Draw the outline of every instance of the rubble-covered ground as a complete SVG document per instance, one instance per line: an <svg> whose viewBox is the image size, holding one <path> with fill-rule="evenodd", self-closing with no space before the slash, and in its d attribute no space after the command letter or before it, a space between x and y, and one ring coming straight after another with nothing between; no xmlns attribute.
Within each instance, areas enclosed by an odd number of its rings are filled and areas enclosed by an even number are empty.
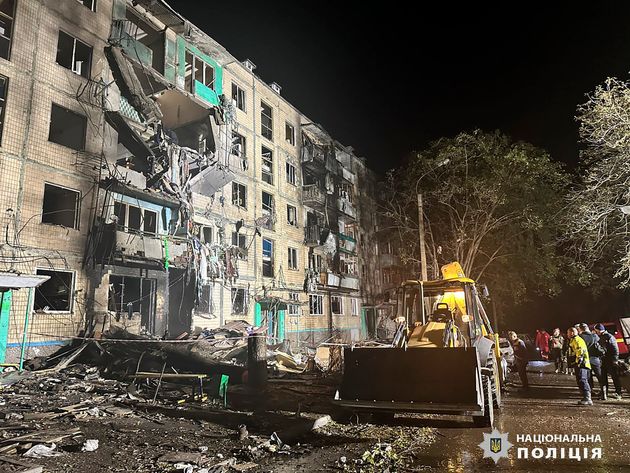
<svg viewBox="0 0 630 473"><path fill-rule="evenodd" d="M162 382L156 396L157 380L129 382L103 378L96 367L76 363L66 368L11 374L0 381L3 385L0 395L0 457L42 466L45 472L175 472L272 471L276 472L311 471L393 471L413 463L415 450L434 441L433 429L414 425L376 426L368 423L334 422L324 411L334 412L330 403L336 380L325 378L270 380L267 389L268 403L266 411L238 410L224 407L218 399L192 400L192 386ZM244 386L235 386L227 393L228 400L244 406L252 402L252 396ZM273 410L274 406L296 406L291 410ZM8 469L7 463L0 463L0 471L26 471Z"/></svg>

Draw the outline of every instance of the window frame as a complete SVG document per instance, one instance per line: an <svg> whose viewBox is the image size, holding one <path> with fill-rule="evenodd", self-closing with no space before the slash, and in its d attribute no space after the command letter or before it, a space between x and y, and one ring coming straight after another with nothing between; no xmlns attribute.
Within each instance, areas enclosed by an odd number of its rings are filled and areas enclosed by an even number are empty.
<svg viewBox="0 0 630 473"><path fill-rule="evenodd" d="M261 180L266 183L273 186L274 184L274 161L273 150L261 144L261 156L262 160L261 169ZM269 167L269 171L265 171L265 166ZM264 156L267 155L267 157Z"/></svg>
<svg viewBox="0 0 630 473"><path fill-rule="evenodd" d="M271 278L275 277L274 264L274 249L275 243L273 239L267 238L263 238L261 245L262 254L261 258L262 264L262 276L264 277ZM265 242L269 243L271 249L268 256L266 255ZM271 274L270 276L268 270L266 275L265 267L269 269Z"/></svg>
<svg viewBox="0 0 630 473"><path fill-rule="evenodd" d="M236 83L232 81L232 90L231 88L232 95L232 99L234 102L236 108L246 113L247 113L246 98L246 91L242 88ZM242 107L238 105L242 105Z"/></svg>
<svg viewBox="0 0 630 473"><path fill-rule="evenodd" d="M184 89L191 94L196 95L195 90L195 80L201 83L206 87L214 91L216 84L216 69L210 64L209 64L191 50L186 48L184 56ZM203 66L202 69L202 80L200 81L196 80L197 71L197 62L201 62ZM187 55L192 56L190 75L186 74L186 67L188 63L186 60ZM212 72L212 79L209 86L207 83L206 72L209 67ZM190 78L190 83L186 84L188 75Z"/></svg>
<svg viewBox="0 0 630 473"><path fill-rule="evenodd" d="M247 185L239 183L235 181L232 181L232 204L242 209L247 210ZM243 198L241 203L241 197ZM236 203L235 200L235 195L236 197ZM241 195L241 190L243 191Z"/></svg>
<svg viewBox="0 0 630 473"><path fill-rule="evenodd" d="M292 302L292 303L287 304L287 312L289 316L300 316L300 306L301 306L299 298L299 292L293 291L288 291L288 300Z"/></svg>
<svg viewBox="0 0 630 473"><path fill-rule="evenodd" d="M291 146L295 146L296 144L296 135L295 126L289 122L285 120L285 141L291 145Z"/></svg>
<svg viewBox="0 0 630 473"><path fill-rule="evenodd" d="M232 315L247 315L249 307L248 306L248 297L246 288L238 288L232 287L230 294L230 301L231 305L230 309ZM238 295L242 290L242 307L240 313L234 310L235 306L235 302Z"/></svg>
<svg viewBox="0 0 630 473"><path fill-rule="evenodd" d="M287 253L288 257L287 261L288 269L293 270L298 270L298 253L297 248L289 247L288 246L288 251Z"/></svg>
<svg viewBox="0 0 630 473"><path fill-rule="evenodd" d="M76 271L70 270L60 270L52 268L35 267L35 275L45 275L38 272L43 271L59 273L67 273L71 274L71 283L68 289L69 292L68 297L68 310L48 310L47 313L62 314L72 314L74 306L75 298L76 276ZM32 306L34 311L39 309L35 309L36 293L40 286L36 288L33 294ZM51 277L47 282L53 279Z"/></svg>
<svg viewBox="0 0 630 473"><path fill-rule="evenodd" d="M324 315L323 295L319 294L309 294L309 315L314 316L320 316ZM314 311L314 306L317 310L317 306L319 306L319 311Z"/></svg>
<svg viewBox="0 0 630 473"><path fill-rule="evenodd" d="M4 35L0 35L0 39L8 41L7 52L7 57L0 56L3 59L10 61L12 51L13 41L13 37L15 29L15 19L17 0L13 0L13 5L11 17L5 13L0 11L0 18L5 19L11 22L10 35L8 36Z"/></svg>
<svg viewBox="0 0 630 473"><path fill-rule="evenodd" d="M297 186L297 167L295 166L291 163L287 161L285 166L286 178L286 182L290 184L290 185Z"/></svg>
<svg viewBox="0 0 630 473"><path fill-rule="evenodd" d="M0 95L0 148L2 145L2 141L4 129L5 120L5 113L7 105L7 99L9 83L10 82L9 78L3 75L0 75L0 82L4 81L4 87L0 89L4 90L4 96Z"/></svg>
<svg viewBox="0 0 630 473"><path fill-rule="evenodd" d="M287 204L287 224L294 227L298 227L298 220L297 207L289 204ZM291 210L292 210L294 215L294 219L292 223L290 218L291 214Z"/></svg>
<svg viewBox="0 0 630 473"><path fill-rule="evenodd" d="M76 230L80 230L80 219L82 194L80 190L70 188L70 187L60 185L45 181L44 184L44 192L42 198L42 207L41 224L48 225L61 226L65 228L70 228ZM48 222L44 221L46 213L44 211L44 204L46 197L46 190L47 186L53 187L74 193L76 197L74 208L74 226L70 227L63 225L59 223L52 222Z"/></svg>
<svg viewBox="0 0 630 473"><path fill-rule="evenodd" d="M261 100L261 110L260 114L261 124L261 136L270 141L273 142L273 108L267 103ZM267 115L266 110L270 111ZM268 124L264 123L268 120Z"/></svg>
<svg viewBox="0 0 630 473"><path fill-rule="evenodd" d="M113 214L117 216L116 211L116 205L123 206L125 207L124 215L125 213L123 225L120 221L117 222L116 229L123 232L133 234L152 236L156 237L160 235L160 214L162 213L152 209L145 208L140 205L132 204L119 200L115 200ZM139 229L131 228L129 224L130 212L130 208L139 210L140 214ZM145 216L146 211L155 215L155 232L153 232L146 230L146 225L148 220Z"/></svg>
<svg viewBox="0 0 630 473"><path fill-rule="evenodd" d="M343 297L341 296L335 295L331 295L330 303L331 305L331 314L334 315L343 315L344 313L343 302ZM336 311L335 310L335 300L338 305L338 312Z"/></svg>
<svg viewBox="0 0 630 473"><path fill-rule="evenodd" d="M91 76L94 48L90 45L61 29L58 30L57 52L55 59L56 64L66 69L70 70L75 74L88 80ZM69 68L65 66L58 61L60 51L59 44L62 34L73 40L73 47L71 60L72 66ZM80 43L84 46L89 49L89 58L84 72L83 67L80 74L74 69L76 61L77 43Z"/></svg>
<svg viewBox="0 0 630 473"><path fill-rule="evenodd" d="M355 297L350 297L351 303L351 315L354 316L360 316L360 301L359 299Z"/></svg>
<svg viewBox="0 0 630 473"><path fill-rule="evenodd" d="M87 0L77 0L78 3L80 3L91 11L94 12L98 11L97 10L97 0L90 0L91 2L91 6L86 5L85 2Z"/></svg>

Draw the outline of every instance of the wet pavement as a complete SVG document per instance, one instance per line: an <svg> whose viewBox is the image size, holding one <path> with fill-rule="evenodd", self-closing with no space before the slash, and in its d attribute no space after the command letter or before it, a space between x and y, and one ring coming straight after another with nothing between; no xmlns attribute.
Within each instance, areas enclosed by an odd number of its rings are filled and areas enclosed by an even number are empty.
<svg viewBox="0 0 630 473"><path fill-rule="evenodd" d="M420 450L414 455L417 471L467 472L472 471L531 471L630 472L630 397L626 391L622 401L594 401L594 405L585 407L576 405L580 397L573 375L554 374L551 364L543 362L530 363L528 371L531 388L527 393L518 392L518 381L504 397L503 407L495 420L495 428L502 433L508 433L508 439L513 445L508 452L509 458L500 458L497 464L492 459L483 457L484 451L478 446L484 439L483 433L492 430L472 428L472 423L464 420L435 419L426 421L437 429L438 440L433 444ZM527 435L568 434L601 436L601 443L553 442L549 443L517 442L517 434ZM602 448L602 459L582 459L568 458L569 449L578 447L582 453L584 448ZM517 458L517 447L529 447L529 459ZM530 452L537 447L545 451L542 459L533 459ZM545 458L549 449L556 447L557 458ZM566 458L560 459L560 450L564 446ZM599 388L596 381L596 393Z"/></svg>

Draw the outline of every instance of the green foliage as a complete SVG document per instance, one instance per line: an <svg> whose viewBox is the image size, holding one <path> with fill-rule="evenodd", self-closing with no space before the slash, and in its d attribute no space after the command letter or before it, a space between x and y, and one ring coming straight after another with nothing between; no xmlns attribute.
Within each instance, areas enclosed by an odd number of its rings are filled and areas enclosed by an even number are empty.
<svg viewBox="0 0 630 473"><path fill-rule="evenodd" d="M435 142L426 150L416 154L406 165L389 173L384 214L403 243L403 259L416 264L419 256L416 193L422 193L428 258L431 268L429 278L439 276L439 266L452 261L459 261L468 276L488 285L499 307L505 310L532 292L552 294L559 290L560 271L563 261L557 251L558 221L569 180L567 173L542 150L524 142L513 142L500 132L488 133L475 131Z"/></svg>

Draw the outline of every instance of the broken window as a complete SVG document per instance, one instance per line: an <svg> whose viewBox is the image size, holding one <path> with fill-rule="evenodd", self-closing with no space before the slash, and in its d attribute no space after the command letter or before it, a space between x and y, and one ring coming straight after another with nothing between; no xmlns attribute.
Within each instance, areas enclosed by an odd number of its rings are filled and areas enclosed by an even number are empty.
<svg viewBox="0 0 630 473"><path fill-rule="evenodd" d="M322 259L321 255L316 254L312 254L310 258L309 259L309 268L316 271L317 272L321 272L322 270Z"/></svg>
<svg viewBox="0 0 630 473"><path fill-rule="evenodd" d="M297 211L296 207L287 204L287 222L289 225L296 226L298 225L297 218Z"/></svg>
<svg viewBox="0 0 630 473"><path fill-rule="evenodd" d="M246 110L246 106L245 91L238 86L234 83L232 83L232 97L234 105L239 109L245 112Z"/></svg>
<svg viewBox="0 0 630 473"><path fill-rule="evenodd" d="M239 314L243 315L247 313L247 302L245 289L232 288L231 290L232 310L232 314Z"/></svg>
<svg viewBox="0 0 630 473"><path fill-rule="evenodd" d="M212 244L213 240L213 228L209 226L201 226L200 229L199 234L199 238L202 243L211 244Z"/></svg>
<svg viewBox="0 0 630 473"><path fill-rule="evenodd" d="M71 70L82 77L89 78L90 74L92 55L92 48L84 43L60 30L59 32L56 61L60 65Z"/></svg>
<svg viewBox="0 0 630 473"><path fill-rule="evenodd" d="M71 148L78 151L84 150L85 145L87 122L86 117L53 103L51 111L49 134L48 140L55 143Z"/></svg>
<svg viewBox="0 0 630 473"><path fill-rule="evenodd" d="M356 316L360 315L360 303L359 299L355 298L351 298L351 315Z"/></svg>
<svg viewBox="0 0 630 473"><path fill-rule="evenodd" d="M315 294L311 294L309 297L309 309L310 315L323 315L323 296Z"/></svg>
<svg viewBox="0 0 630 473"><path fill-rule="evenodd" d="M247 208L246 191L246 186L235 182L232 182L232 204L245 209Z"/></svg>
<svg viewBox="0 0 630 473"><path fill-rule="evenodd" d="M299 293L297 292L289 292L288 295L288 299L294 303L288 304L288 315L292 316L296 316L299 315L300 304L299 297Z"/></svg>
<svg viewBox="0 0 630 473"><path fill-rule="evenodd" d="M343 313L343 298L339 296L331 296L331 311L333 315L342 315Z"/></svg>
<svg viewBox="0 0 630 473"><path fill-rule="evenodd" d="M4 77L5 76L0 76L0 144L2 140L6 103L6 98L8 86L8 78Z"/></svg>
<svg viewBox="0 0 630 473"><path fill-rule="evenodd" d="M262 245L262 253L263 277L274 277L273 252L273 246L274 244L272 240L263 238Z"/></svg>
<svg viewBox="0 0 630 473"><path fill-rule="evenodd" d="M293 125L287 122L285 122L285 138L288 143L294 146L295 146L295 129Z"/></svg>
<svg viewBox="0 0 630 473"><path fill-rule="evenodd" d="M294 185L296 185L296 167L292 164L288 162L286 162L286 180L289 184Z"/></svg>
<svg viewBox="0 0 630 473"><path fill-rule="evenodd" d="M142 315L142 325L146 327L154 313L155 305L156 279L113 275L109 275L109 287L108 310L127 317L131 314L138 313Z"/></svg>
<svg viewBox="0 0 630 473"><path fill-rule="evenodd" d="M248 167L246 152L246 139L243 135L233 132L231 150L230 149L231 154L241 160L240 167L241 165L241 170L246 171Z"/></svg>
<svg viewBox="0 0 630 473"><path fill-rule="evenodd" d="M273 215L274 211L274 200L272 195L268 193L263 191L262 194L262 211L263 215L268 216L269 216Z"/></svg>
<svg viewBox="0 0 630 473"><path fill-rule="evenodd" d="M4 0L0 2L0 57L9 60L10 56L15 8L15 0Z"/></svg>
<svg viewBox="0 0 630 473"><path fill-rule="evenodd" d="M70 228L79 229L79 216L80 194L78 191L46 183L44 187L44 192L42 212L42 223L48 224L61 225Z"/></svg>
<svg viewBox="0 0 630 473"><path fill-rule="evenodd" d="M235 232L232 232L232 245L238 247L242 250L240 256L239 254L239 259L246 259L247 249L247 239L246 235Z"/></svg>
<svg viewBox="0 0 630 473"><path fill-rule="evenodd" d="M211 89L214 89L215 73L214 68L186 49L185 58L185 86L186 90L194 94L195 92L195 82L198 82Z"/></svg>
<svg viewBox="0 0 630 473"><path fill-rule="evenodd" d="M64 271L37 269L36 274L50 277L51 278L35 289L34 310L40 311L71 312L72 302L74 278L74 273L69 271Z"/></svg>
<svg viewBox="0 0 630 473"><path fill-rule="evenodd" d="M114 203L114 212L117 222L117 228L122 231L126 231L134 233L141 233L153 235L157 235L158 225L158 215L156 211L145 209L129 204L118 201Z"/></svg>
<svg viewBox="0 0 630 473"><path fill-rule="evenodd" d="M214 313L214 309L212 289L212 285L204 285L202 287L198 305L197 310L199 312L211 314Z"/></svg>
<svg viewBox="0 0 630 473"><path fill-rule="evenodd" d="M288 265L289 269L292 269L296 270L298 269L297 250L298 249L292 248L288 248Z"/></svg>
<svg viewBox="0 0 630 473"><path fill-rule="evenodd" d="M269 149L262 145L261 151L262 155L262 167L261 169L263 182L273 185L273 152Z"/></svg>
<svg viewBox="0 0 630 473"><path fill-rule="evenodd" d="M96 0L77 0L78 2L82 4L86 7L95 12L96 10Z"/></svg>
<svg viewBox="0 0 630 473"><path fill-rule="evenodd" d="M272 107L261 101L261 135L271 141L273 141L273 128Z"/></svg>

